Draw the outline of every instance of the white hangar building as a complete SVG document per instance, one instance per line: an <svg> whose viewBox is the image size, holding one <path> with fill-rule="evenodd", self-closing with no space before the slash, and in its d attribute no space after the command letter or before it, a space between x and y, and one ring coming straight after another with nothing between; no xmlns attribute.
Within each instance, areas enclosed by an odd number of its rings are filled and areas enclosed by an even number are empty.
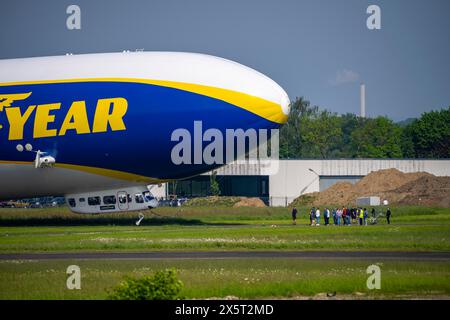
<svg viewBox="0 0 450 320"><path fill-rule="evenodd" d="M216 179L219 184L222 195L231 196L240 196L259 197L272 206L286 206L301 194L324 190L336 182L348 181L355 183L370 172L383 169L394 168L406 173L413 172L427 172L439 176L450 176L450 160L408 159L328 159L324 160L312 159L300 160L272 160L245 162L234 162L216 170ZM177 196L189 198L208 195L210 187L210 172L187 180L179 181L175 183L167 183L154 192L155 196L168 196L174 193L175 187Z"/></svg>

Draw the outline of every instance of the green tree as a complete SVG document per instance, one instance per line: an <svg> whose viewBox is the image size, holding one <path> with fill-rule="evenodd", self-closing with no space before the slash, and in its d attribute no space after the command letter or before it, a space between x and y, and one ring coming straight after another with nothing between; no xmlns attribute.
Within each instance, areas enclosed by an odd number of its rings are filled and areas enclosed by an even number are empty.
<svg viewBox="0 0 450 320"><path fill-rule="evenodd" d="M347 158L356 156L356 151L353 144L351 142L351 134L360 127L361 127L364 121L364 118L361 118L354 114L350 113L346 113L341 116L341 124L342 138L340 142L336 146L335 152L333 156L341 158Z"/></svg>
<svg viewBox="0 0 450 320"><path fill-rule="evenodd" d="M382 116L372 119L362 119L361 126L354 130L351 135L351 143L356 153L354 157L365 158L397 158L402 157L401 140L401 128L386 117L380 117Z"/></svg>
<svg viewBox="0 0 450 320"><path fill-rule="evenodd" d="M411 149L411 143L414 150L415 157L424 158L446 158L450 157L450 107L438 111L434 111L423 113L421 117L409 125L404 129L408 139L402 147Z"/></svg>
<svg viewBox="0 0 450 320"><path fill-rule="evenodd" d="M416 156L413 139L413 132L412 125L407 125L402 129L401 138L401 146L403 157L408 158L415 158Z"/></svg>
<svg viewBox="0 0 450 320"><path fill-rule="evenodd" d="M310 107L310 102L301 97L297 97L290 105L290 111L287 123L281 127L280 134L280 158L298 158L302 157L302 150L303 146L302 137L303 132L302 129L302 122L314 115L319 111L317 106Z"/></svg>
<svg viewBox="0 0 450 320"><path fill-rule="evenodd" d="M386 117L368 118L362 118L350 113L339 116L326 110L321 110L316 106L311 106L309 101L302 97L297 97L291 104L290 114L287 123L280 129L280 158L323 158L338 157L353 158L357 157L378 158L416 157L439 158L450 158L450 107L446 109L424 113L419 120L409 119L398 124Z"/></svg>
<svg viewBox="0 0 450 320"><path fill-rule="evenodd" d="M342 139L341 118L337 116L337 115L326 110L323 110L309 118L305 117L301 118L301 126L303 150L302 157L312 157L314 158L319 157L324 159L330 157Z"/></svg>
<svg viewBox="0 0 450 320"><path fill-rule="evenodd" d="M212 171L210 178L210 191L211 195L215 196L219 196L221 193L220 187L218 181L217 183L216 175L216 171Z"/></svg>

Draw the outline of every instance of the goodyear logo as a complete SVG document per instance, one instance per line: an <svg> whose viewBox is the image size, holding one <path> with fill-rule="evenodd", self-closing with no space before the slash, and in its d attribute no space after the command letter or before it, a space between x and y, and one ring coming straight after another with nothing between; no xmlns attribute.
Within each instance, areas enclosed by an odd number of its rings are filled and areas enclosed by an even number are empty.
<svg viewBox="0 0 450 320"><path fill-rule="evenodd" d="M105 132L109 130L114 131L127 130L123 118L127 111L128 103L126 99L121 97L98 99L92 123L90 123L88 119L86 103L84 100L72 102L70 107L64 116L64 120L59 128L55 128L55 117L58 112L61 112L61 103L54 103L34 105L30 105L25 109L15 106L17 101L26 100L33 92L9 94L0 94L0 113L4 111L9 127L8 140L20 140L24 138L24 129L34 114L33 133L33 138L40 138L60 136L64 136L68 132L72 131L78 134L84 134ZM0 130L4 129L0 122Z"/></svg>

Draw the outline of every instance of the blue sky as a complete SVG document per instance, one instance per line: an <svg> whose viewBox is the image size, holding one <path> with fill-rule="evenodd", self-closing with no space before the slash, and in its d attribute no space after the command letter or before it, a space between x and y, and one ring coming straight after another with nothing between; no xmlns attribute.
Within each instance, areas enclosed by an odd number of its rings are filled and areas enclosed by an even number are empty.
<svg viewBox="0 0 450 320"><path fill-rule="evenodd" d="M231 59L254 68L275 80L287 91L290 97L304 96L314 104L338 113L359 112L359 83L366 83L367 112L369 116L386 115L396 120L419 116L422 112L450 106L450 1L444 0L419 1L407 0L376 1L354 0L329 1L305 0L237 0L217 1L213 0L85 1L41 1L13 1L0 3L0 38L0 58L8 58L53 55L71 53L115 52L130 49L182 51L207 53ZM82 29L69 31L66 27L66 7L75 3L81 7ZM367 8L371 3L381 7L381 30L368 30L366 26Z"/></svg>

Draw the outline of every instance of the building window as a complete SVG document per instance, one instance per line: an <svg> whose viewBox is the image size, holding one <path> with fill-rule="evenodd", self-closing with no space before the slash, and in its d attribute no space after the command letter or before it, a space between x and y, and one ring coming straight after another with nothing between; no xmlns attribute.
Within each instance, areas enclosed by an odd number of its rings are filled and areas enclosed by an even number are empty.
<svg viewBox="0 0 450 320"><path fill-rule="evenodd" d="M118 199L118 200L120 204L124 204L127 203L127 195L125 194L119 194Z"/></svg>
<svg viewBox="0 0 450 320"><path fill-rule="evenodd" d="M105 205L116 204L116 197L113 195L109 195L111 196L104 196L103 198L103 202Z"/></svg>
<svg viewBox="0 0 450 320"><path fill-rule="evenodd" d="M74 198L69 198L68 201L68 203L70 207L74 207L76 206L76 202Z"/></svg>
<svg viewBox="0 0 450 320"><path fill-rule="evenodd" d="M142 194L135 194L135 199L136 203L144 203L144 199Z"/></svg>
<svg viewBox="0 0 450 320"><path fill-rule="evenodd" d="M143 194L145 202L149 202L154 199L156 199L149 193L151 192L145 191L147 192L143 192Z"/></svg>
<svg viewBox="0 0 450 320"><path fill-rule="evenodd" d="M100 197L96 196L98 197L88 197L88 203L90 206L94 206L99 205L101 204L101 200Z"/></svg>
<svg viewBox="0 0 450 320"><path fill-rule="evenodd" d="M86 202L85 201L85 198L79 198L79 202L82 203Z"/></svg>

